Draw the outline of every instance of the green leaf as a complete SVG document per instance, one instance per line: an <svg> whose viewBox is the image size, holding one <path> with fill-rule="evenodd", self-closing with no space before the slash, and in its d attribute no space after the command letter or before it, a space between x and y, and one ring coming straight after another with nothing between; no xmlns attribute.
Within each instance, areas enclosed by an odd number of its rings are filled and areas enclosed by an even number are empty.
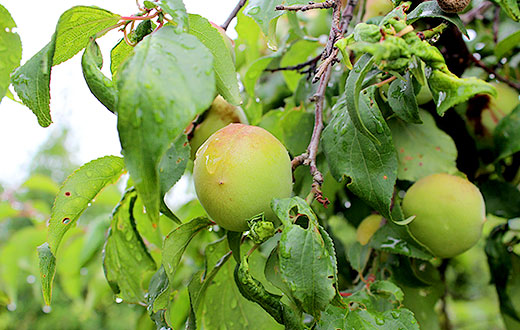
<svg viewBox="0 0 520 330"><path fill-rule="evenodd" d="M70 9L61 15L54 34L50 42L22 66L15 71L12 76L12 83L16 92L25 105L29 107L37 117L40 126L45 127L49 126L52 122L49 105L50 101L50 82L51 66L59 64L71 58L87 45L89 38L118 22L121 17L96 7L77 6Z"/></svg>
<svg viewBox="0 0 520 330"><path fill-rule="evenodd" d="M434 257L429 252L412 238L406 226L401 226L389 221L382 227L378 229L369 242L369 246L375 249L403 255L424 260L430 260Z"/></svg>
<svg viewBox="0 0 520 330"><path fill-rule="evenodd" d="M0 103L10 84L10 75L15 68L19 66L22 55L22 46L20 36L11 30L16 27L15 23L7 9L0 4L0 46L0 63L3 63L0 67Z"/></svg>
<svg viewBox="0 0 520 330"><path fill-rule="evenodd" d="M366 75L373 65L375 61L375 57L371 56L368 54L364 54L355 64L353 70L350 71L348 76L345 88L346 106L350 120L359 133L361 133L370 139L370 141L378 145L382 143L366 126L367 123L363 122L366 115L363 111L368 111L365 107L361 108L359 101L363 82Z"/></svg>
<svg viewBox="0 0 520 330"><path fill-rule="evenodd" d="M520 21L520 6L517 0L497 0L496 2L500 5L503 10L509 15L509 17L518 22Z"/></svg>
<svg viewBox="0 0 520 330"><path fill-rule="evenodd" d="M190 314L186 323L186 330L196 330L196 315L198 314L199 306L203 301L206 291L219 271L227 262L231 255L229 252L225 254L214 264L208 264L208 257L212 255L216 248L223 245L223 240L218 241L210 244L205 249L206 262L204 271L200 271L194 274L188 286L190 302Z"/></svg>
<svg viewBox="0 0 520 330"><path fill-rule="evenodd" d="M285 4L290 5L299 2L296 0L250 0L244 10L244 14L254 19L261 28L264 34L267 35L269 34L270 25L272 21L282 15L285 11L279 11L275 9L277 5Z"/></svg>
<svg viewBox="0 0 520 330"><path fill-rule="evenodd" d="M453 174L458 171L456 166L457 150L454 142L450 136L436 126L433 116L423 110L419 110L418 115L423 122L422 124L407 123L399 119L393 119L388 121L398 158L398 180L416 181L421 178L436 173L449 173Z"/></svg>
<svg viewBox="0 0 520 330"><path fill-rule="evenodd" d="M267 130L280 140L289 151L291 155L299 155L306 151L306 150L311 138L314 122L314 115L311 114L302 109L295 108L287 111L283 110L276 110L270 111L265 115L263 116L261 121L258 125Z"/></svg>
<svg viewBox="0 0 520 330"><path fill-rule="evenodd" d="M223 259L229 252L229 248L227 244L227 240L223 240L218 243L210 246L206 250L206 264L209 265L207 269L213 269L214 265L219 265L220 268L212 280L205 280L204 283L209 282L205 294L202 313L202 325L198 326L207 330L235 329L248 330L266 329L271 330L278 330L284 328L276 323L274 319L257 304L250 301L243 297L234 281L234 270L236 266L236 262L233 258ZM254 253L249 260L250 270L252 275L264 284L263 268L265 264L265 259L260 253Z"/></svg>
<svg viewBox="0 0 520 330"><path fill-rule="evenodd" d="M407 15L407 23L411 24L420 19L425 17L432 18L440 18L444 20L448 21L455 25L464 35L468 36L466 29L463 22L457 14L453 13L449 13L445 12L438 6L437 1L427 1L421 3L411 12Z"/></svg>
<svg viewBox="0 0 520 330"><path fill-rule="evenodd" d="M183 254L188 245L197 233L211 225L212 221L206 218L196 218L189 222L181 225L168 234L165 239L163 245L162 263L170 281L173 282L173 278Z"/></svg>
<svg viewBox="0 0 520 330"><path fill-rule="evenodd" d="M140 235L137 230L134 215L134 208L137 197L136 190L132 189L127 191L120 202L116 207L112 215L111 225L104 251L103 266L107 280L115 294L127 303L144 304L145 300L145 289L143 285L144 278L157 269L153 259L150 255Z"/></svg>
<svg viewBox="0 0 520 330"><path fill-rule="evenodd" d="M482 80L473 77L467 78L459 78L450 72L444 72L438 69L427 68L426 73L428 81L428 85L432 93L433 99L436 105L438 114L442 116L448 109L458 104L466 101L470 98L478 94L488 94L496 97L496 89L491 85Z"/></svg>
<svg viewBox="0 0 520 330"><path fill-rule="evenodd" d="M495 55L498 58L502 58L515 48L520 44L520 30L517 30L510 34L506 37L498 42L495 48L494 47Z"/></svg>
<svg viewBox="0 0 520 330"><path fill-rule="evenodd" d="M291 291L292 298L296 299L304 311L316 317L324 310L334 297L336 293L335 289L337 268L334 252L329 249L331 242L329 237L323 237L316 216L305 201L298 197L284 199L274 199L272 203L273 209L284 225L279 243L278 252L280 274L283 280ZM303 227L299 225L301 220Z"/></svg>
<svg viewBox="0 0 520 330"><path fill-rule="evenodd" d="M496 180L488 180L480 184L479 188L483 195L486 206L486 212L503 218L510 219L520 217L520 190L513 184Z"/></svg>
<svg viewBox="0 0 520 330"><path fill-rule="evenodd" d="M188 143L187 137L185 134L181 134L170 146L162 158L159 164L159 175L161 198L164 198L164 196L171 188L183 175L190 156L190 147Z"/></svg>
<svg viewBox="0 0 520 330"><path fill-rule="evenodd" d="M52 252L50 248L48 243L44 243L44 244L38 247L38 251L40 274L40 278L42 285L42 289L45 303L50 306L52 294L52 286L56 270L56 258Z"/></svg>
<svg viewBox="0 0 520 330"><path fill-rule="evenodd" d="M347 177L351 179L347 187L354 193L379 212L386 218L391 219L390 212L390 206L397 174L398 162L390 130L375 104L370 101L368 94L361 94L360 110L361 120L365 122L371 132L376 132L377 139L381 144L376 144L365 135L359 132L355 126L346 108L347 104L344 96L337 102L333 109L333 118L324 130L322 137L322 145L332 175L337 181L341 181Z"/></svg>
<svg viewBox="0 0 520 330"><path fill-rule="evenodd" d="M198 15L189 14L189 24L190 28L189 33L197 37L210 51L213 55L213 67L215 74L216 84L218 93L224 97L230 104L238 105L242 102L239 91L237 75L231 54L223 35L205 18Z"/></svg>
<svg viewBox="0 0 520 330"><path fill-rule="evenodd" d="M127 43L123 38L112 48L111 53L111 62L110 69L112 74L112 78L115 79L122 63L126 59L133 53L134 48Z"/></svg>
<svg viewBox="0 0 520 330"><path fill-rule="evenodd" d="M494 139L495 147L498 155L496 159L502 159L515 153L520 151L520 106L517 106L512 112L505 117L501 119L494 131L493 135Z"/></svg>
<svg viewBox="0 0 520 330"><path fill-rule="evenodd" d="M118 75L117 86L119 91L117 108L118 118L118 129L126 165L140 195L153 222L157 224L161 200L160 163L165 153L196 115L208 108L215 96L215 87L211 53L193 36L185 33L177 34L172 26L166 26L146 37L136 46L134 55L126 60Z"/></svg>
<svg viewBox="0 0 520 330"><path fill-rule="evenodd" d="M413 85L413 80L409 72L406 72L404 78L407 80L396 79L390 84L388 92L388 103L397 116L406 122L420 124L421 120L419 116L419 111Z"/></svg>
<svg viewBox="0 0 520 330"><path fill-rule="evenodd" d="M504 236L507 234L509 229L507 225L501 225L494 228L486 240L485 250L488 260L489 267L491 275L491 283L495 285L498 296L501 312L515 320L520 322L520 311L516 311L513 301L516 296L512 296L508 287L515 284L515 282L520 283L520 279L517 274L520 270L520 258L510 251L510 246L504 242Z"/></svg>
<svg viewBox="0 0 520 330"><path fill-rule="evenodd" d="M259 58L252 63L247 69L244 77L243 82L245 90L252 98L256 96L255 88L257 81L263 72L277 55L276 53L270 55Z"/></svg>
<svg viewBox="0 0 520 330"><path fill-rule="evenodd" d="M93 38L86 47L82 58L82 69L85 80L91 92L106 108L114 113L117 100L117 90L114 83L101 72L101 69L103 65L103 58L99 47Z"/></svg>
<svg viewBox="0 0 520 330"><path fill-rule="evenodd" d="M338 307L331 305L329 305L326 310L322 313L321 317L316 325L315 330L348 329L354 329L352 328L348 328L346 322L346 318L348 313L344 308Z"/></svg>
<svg viewBox="0 0 520 330"><path fill-rule="evenodd" d="M112 48L110 56L111 62L110 70L112 74L112 78L115 79L118 71L122 62L132 54L134 48L127 43L122 37L119 42ZM137 44L146 36L153 32L155 25L151 20L146 20L138 24L137 28L128 35L128 39L133 43Z"/></svg>
<svg viewBox="0 0 520 330"><path fill-rule="evenodd" d="M295 330L304 329L301 319L291 308L281 302L282 296L275 295L266 290L262 283L253 277L250 272L247 257L244 256L241 263L236 266L234 273L234 279L242 295L247 299L258 304L274 318L279 323L285 325L285 328L293 329Z"/></svg>
<svg viewBox="0 0 520 330"><path fill-rule="evenodd" d="M25 105L30 108L37 118L40 126L45 127L49 126L52 122L50 111L50 87L49 89L52 60L54 54L55 34L50 43L45 46L22 66L16 69L11 77L14 90Z"/></svg>
<svg viewBox="0 0 520 330"><path fill-rule="evenodd" d="M162 326L168 327L167 323L165 319L165 312L168 307L170 302L169 299L169 282L168 277L162 265L152 277L149 284L147 301L148 309L151 318L156 324L159 328Z"/></svg>
<svg viewBox="0 0 520 330"><path fill-rule="evenodd" d="M380 281L376 281L370 285L370 291L377 294L388 297L388 299L398 304L402 302L404 298L404 295L401 289L397 285L390 281L382 280L378 280Z"/></svg>
<svg viewBox="0 0 520 330"><path fill-rule="evenodd" d="M158 6L173 18L173 21L177 24L176 28L177 32L188 31L189 22L188 17L185 6L182 0L159 0Z"/></svg>
<svg viewBox="0 0 520 330"><path fill-rule="evenodd" d="M78 219L83 212L106 185L116 182L124 172L124 164L122 158L114 156L106 156L92 161L82 166L67 178L57 195L51 213L51 217L49 223L48 242L53 253L55 254L64 235Z"/></svg>
<svg viewBox="0 0 520 330"><path fill-rule="evenodd" d="M71 58L87 45L91 37L114 25L120 20L120 16L111 12L97 7L76 6L64 12L61 16L56 27L56 33L55 51L52 62L52 66L57 65ZM97 34L96 38L102 36Z"/></svg>
<svg viewBox="0 0 520 330"><path fill-rule="evenodd" d="M362 330L396 329L403 330L419 330L419 326L413 314L410 310L403 308L402 309L387 311L381 313L374 310L362 309L358 309L350 312L347 316L345 321L351 329Z"/></svg>
<svg viewBox="0 0 520 330"><path fill-rule="evenodd" d="M362 273L366 266L370 256L370 252L372 251L368 245L362 245L358 242L354 242L348 250L348 260L353 269L357 271L358 273Z"/></svg>

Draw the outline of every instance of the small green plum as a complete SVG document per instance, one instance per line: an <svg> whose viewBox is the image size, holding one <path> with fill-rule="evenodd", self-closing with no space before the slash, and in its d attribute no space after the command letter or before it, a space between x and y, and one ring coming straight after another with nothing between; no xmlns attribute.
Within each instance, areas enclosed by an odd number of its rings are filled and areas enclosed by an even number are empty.
<svg viewBox="0 0 520 330"><path fill-rule="evenodd" d="M500 82L498 83L490 83L497 89L497 97L491 97L487 107L482 111L481 116L482 125L486 128L487 132L492 135L496 126L501 119L513 111L520 103L519 95L518 91L504 83Z"/></svg>
<svg viewBox="0 0 520 330"><path fill-rule="evenodd" d="M356 238L358 242L362 245L366 245L374 234L380 227L383 216L376 214L371 214L362 220L362 221L358 226L356 232Z"/></svg>
<svg viewBox="0 0 520 330"><path fill-rule="evenodd" d="M393 5L391 0L367 0L365 4L365 12L363 17L363 21L366 21L371 18L379 16L383 16L390 12L393 8Z"/></svg>
<svg viewBox="0 0 520 330"><path fill-rule="evenodd" d="M191 159L194 159L196 151L213 133L231 123L240 123L247 124L248 122L247 118L242 109L227 102L222 96L218 95L213 102L210 108L204 113L202 122L195 127L190 141L191 151Z"/></svg>
<svg viewBox="0 0 520 330"><path fill-rule="evenodd" d="M451 258L467 250L476 244L480 237L485 219L485 204L479 189L469 181L463 178L448 174L440 173L424 177L412 185L408 190L403 200L402 206L404 214L407 218L415 215L415 219L408 225L412 236L429 249L438 258Z"/></svg>
<svg viewBox="0 0 520 330"><path fill-rule="evenodd" d="M230 124L216 132L201 146L197 152L193 170L193 176L196 192L200 202L212 220L220 226L231 231L243 231L248 229L247 220L263 212L266 219L275 222L277 219L270 206L272 198L286 198L291 196L292 190L292 175L291 162L286 148L271 133L260 127L241 124Z"/></svg>

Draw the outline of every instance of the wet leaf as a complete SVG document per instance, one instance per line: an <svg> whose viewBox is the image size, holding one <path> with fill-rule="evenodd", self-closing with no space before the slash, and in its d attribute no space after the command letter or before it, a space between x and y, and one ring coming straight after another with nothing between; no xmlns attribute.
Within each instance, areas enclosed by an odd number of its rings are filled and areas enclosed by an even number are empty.
<svg viewBox="0 0 520 330"><path fill-rule="evenodd" d="M20 36L12 29L16 27L16 24L8 11L4 6L0 5L0 63L3 63L0 67L0 103L10 84L10 74L20 63L22 55L22 46Z"/></svg>
<svg viewBox="0 0 520 330"><path fill-rule="evenodd" d="M212 59L212 55L196 37L185 33L177 34L172 27L166 26L144 38L135 48L134 55L126 60L118 75L117 84L119 93L117 106L118 120L118 130L126 165L147 210L147 214L154 223L158 222L161 199L161 187L160 162L174 140L178 138L194 117L208 108L215 96L215 86Z"/></svg>
<svg viewBox="0 0 520 330"><path fill-rule="evenodd" d="M448 173L453 174L458 171L456 166L457 150L454 142L450 136L436 126L434 119L428 112L421 110L417 113L423 122L422 124L407 123L399 119L394 119L387 121L392 133L393 140L398 157L398 179L402 180L415 181L423 177L436 173Z"/></svg>
<svg viewBox="0 0 520 330"><path fill-rule="evenodd" d="M390 130L375 103L371 102L367 93L362 93L360 103L360 115L370 131L375 133L380 144L375 143L366 136L358 131L346 108L348 106L343 96L334 106L332 119L324 130L321 142L331 173L338 182L350 178L347 187L364 201L387 218L391 219L390 206L397 174L398 162Z"/></svg>
<svg viewBox="0 0 520 330"><path fill-rule="evenodd" d="M122 158L114 156L106 156L92 161L82 166L67 178L57 195L51 213L51 217L49 223L48 242L52 252L55 254L64 235L76 222L83 212L104 187L117 181L124 172L124 163Z"/></svg>
<svg viewBox="0 0 520 330"><path fill-rule="evenodd" d="M133 212L137 196L137 192L133 189L126 192L119 204L116 207L112 215L111 225L103 254L103 265L106 278L115 294L128 303L141 304L145 304L145 294L148 287L147 283L143 283L145 277L156 270L156 265L153 259L149 253L137 229Z"/></svg>

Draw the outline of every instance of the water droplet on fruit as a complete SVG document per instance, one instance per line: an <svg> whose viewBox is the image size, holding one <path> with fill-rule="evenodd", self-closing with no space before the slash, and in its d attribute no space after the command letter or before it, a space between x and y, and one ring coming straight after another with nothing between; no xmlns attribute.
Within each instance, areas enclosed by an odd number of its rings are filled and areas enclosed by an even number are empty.
<svg viewBox="0 0 520 330"><path fill-rule="evenodd" d="M221 162L221 158L219 157L211 157L210 155L206 155L206 159L205 166L206 164L206 169L210 175L214 174Z"/></svg>

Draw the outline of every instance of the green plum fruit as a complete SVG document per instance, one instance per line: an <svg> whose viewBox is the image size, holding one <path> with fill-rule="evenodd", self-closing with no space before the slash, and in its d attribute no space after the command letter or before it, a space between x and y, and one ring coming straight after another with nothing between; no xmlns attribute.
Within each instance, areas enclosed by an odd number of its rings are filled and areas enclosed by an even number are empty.
<svg viewBox="0 0 520 330"><path fill-rule="evenodd" d="M365 4L365 12L363 17L363 21L367 21L369 19L374 17L386 15L388 13L393 9L393 5L391 0L367 0Z"/></svg>
<svg viewBox="0 0 520 330"><path fill-rule="evenodd" d="M240 124L230 124L216 132L198 149L196 156L193 171L195 189L200 202L211 219L220 226L231 231L243 231L248 229L247 220L263 212L266 220L275 222L277 219L270 207L271 199L276 198L286 198L291 196L292 190L292 176L291 161L285 146L270 133L261 127Z"/></svg>
<svg viewBox="0 0 520 330"><path fill-rule="evenodd" d="M381 222L384 218L380 215L376 214L372 214L363 219L357 228L356 233L356 238L358 242L362 245L366 245L370 240L374 233L380 228Z"/></svg>
<svg viewBox="0 0 520 330"><path fill-rule="evenodd" d="M492 135L496 126L501 119L513 111L520 103L518 91L504 83L501 82L497 83L490 83L497 89L497 97L491 97L487 107L481 112L481 121L487 132Z"/></svg>
<svg viewBox="0 0 520 330"><path fill-rule="evenodd" d="M245 114L242 109L227 102L222 96L218 95L213 102L210 108L204 113L202 122L195 127L190 140L191 152L191 159L194 159L197 150L213 133L231 123L240 123L247 124L248 122Z"/></svg>
<svg viewBox="0 0 520 330"><path fill-rule="evenodd" d="M478 188L469 181L460 177L441 173L428 176L421 179L412 185L407 191L402 204L404 215L408 217L415 216L415 218L408 226L414 238L428 248L436 257L443 258L453 257L467 250L476 244L480 237L485 219L485 206L483 198Z"/></svg>

